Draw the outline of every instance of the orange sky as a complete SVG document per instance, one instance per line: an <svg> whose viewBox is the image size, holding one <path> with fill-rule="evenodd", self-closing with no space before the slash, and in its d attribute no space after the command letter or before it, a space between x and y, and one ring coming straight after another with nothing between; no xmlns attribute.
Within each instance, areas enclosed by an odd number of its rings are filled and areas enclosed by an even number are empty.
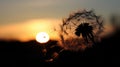
<svg viewBox="0 0 120 67"><path fill-rule="evenodd" d="M59 39L59 32L61 31L55 31L54 28L57 29L59 29L59 23L60 25L62 21L61 21L58 19L31 19L33 20L29 20L17 23L11 24L9 24L5 26L4 25L2 26L1 24L0 29L0 39L9 39L7 40L12 39L13 39L17 40L15 39L22 41L26 41L30 40L35 39L35 38L37 34L37 33L41 32L45 32L48 33L49 37L50 35L50 39ZM105 24L104 34L103 32L102 36L111 32L109 31L112 31L112 27L111 26L107 24L106 26Z"/></svg>
<svg viewBox="0 0 120 67"><path fill-rule="evenodd" d="M31 39L35 39L37 33L41 32L45 32L49 34L50 38L50 39L54 39L58 38L58 34L57 33L59 32L55 32L54 29L55 27L56 29L61 21L57 19L34 19L32 20L25 21L23 22L19 22L19 25L18 23L16 24L10 24L12 25L9 24L5 26L1 26L0 29L0 35L1 33L0 38L3 39L17 39L22 41L26 41Z"/></svg>

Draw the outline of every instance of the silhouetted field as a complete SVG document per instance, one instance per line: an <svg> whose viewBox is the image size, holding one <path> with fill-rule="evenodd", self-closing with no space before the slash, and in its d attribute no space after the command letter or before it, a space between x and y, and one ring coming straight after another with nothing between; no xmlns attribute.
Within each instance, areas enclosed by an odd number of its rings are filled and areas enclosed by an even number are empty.
<svg viewBox="0 0 120 67"><path fill-rule="evenodd" d="M120 30L119 30L112 35L104 38L103 38L101 42L97 43L90 48L88 48L84 51L79 51L77 52L73 51L69 51L65 50L60 53L58 58L56 59L54 60L56 61L50 62L44 62L44 58L43 54L41 50L44 47L40 46L43 44L37 43L37 42L33 40L33 41L26 42L14 41L10 41L0 40L0 64L14 66L25 66L23 65L29 66L33 65L34 66L49 65L54 64L54 65L59 64L65 64L70 65L75 64L79 65L84 64L120 64L120 57L119 53L120 47L119 48L120 42L119 40L120 36ZM46 44L49 45L57 45L57 41L50 41ZM54 49L56 51L57 49L58 48Z"/></svg>

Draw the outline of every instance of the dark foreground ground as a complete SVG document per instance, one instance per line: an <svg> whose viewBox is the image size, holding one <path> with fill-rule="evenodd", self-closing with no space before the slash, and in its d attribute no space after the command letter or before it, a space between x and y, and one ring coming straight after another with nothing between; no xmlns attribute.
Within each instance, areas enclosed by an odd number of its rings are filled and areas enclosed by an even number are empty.
<svg viewBox="0 0 120 67"><path fill-rule="evenodd" d="M58 65L62 64L67 65L65 64L69 65L73 65L78 66L76 65L80 66L82 64L86 64L84 65L91 64L89 65L96 64L109 64L107 65L114 64L120 64L120 54L119 56L120 52L119 53L120 49L120 46L119 48L120 44L120 31L118 31L113 34L113 35L103 38L101 42L97 44L90 48L88 48L84 51L75 52L71 51L64 51L60 53L58 58L53 62L43 62L44 58L42 55L41 48L43 47L39 46L39 44L35 41L24 42L14 41L7 41L1 40L0 43L0 67L4 65L5 67L6 65L18 67L19 66L36 66L34 67L38 66L47 65L53 65L51 64L56 65L56 64ZM56 44L56 41L51 41L47 44Z"/></svg>

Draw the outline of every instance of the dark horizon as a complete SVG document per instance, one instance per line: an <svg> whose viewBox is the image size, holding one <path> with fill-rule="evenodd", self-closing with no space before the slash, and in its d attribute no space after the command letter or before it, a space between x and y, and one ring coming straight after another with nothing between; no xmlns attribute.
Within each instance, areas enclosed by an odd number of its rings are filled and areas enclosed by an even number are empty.
<svg viewBox="0 0 120 67"><path fill-rule="evenodd" d="M120 42L118 41L120 37L120 30L119 30L115 32L114 33L114 34L110 36L106 37L101 40L101 42L97 43L91 47L89 48L87 48L83 51L74 51L66 50L62 51L59 55L54 61L50 62L43 61L45 60L45 59L43 55L42 54L41 49L44 48L40 46L40 44L33 40L33 41L26 42L12 41L0 41L0 54L1 52L0 56L1 62L0 64L9 64L15 66L13 65L18 66L18 65L22 66L26 65L30 66L33 65L37 66L38 65L40 66L46 64L44 65L57 64L66 64L70 65L75 64L79 65L82 64L110 64L108 65L115 64L119 64L118 60L119 61L120 60L119 53L119 46ZM57 41L50 41L46 44L53 45L51 44L56 45L57 43ZM56 50L56 48L52 50L54 51L61 49L61 47L58 49L58 46Z"/></svg>

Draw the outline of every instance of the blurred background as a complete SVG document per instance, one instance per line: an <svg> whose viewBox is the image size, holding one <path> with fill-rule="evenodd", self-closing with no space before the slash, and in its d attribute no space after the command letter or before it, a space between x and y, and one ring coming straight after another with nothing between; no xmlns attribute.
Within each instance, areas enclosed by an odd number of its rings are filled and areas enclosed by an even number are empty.
<svg viewBox="0 0 120 67"><path fill-rule="evenodd" d="M41 66L41 64L120 64L118 61L120 60L119 55L119 42L120 34L119 36L120 30L120 10L119 6L120 1L118 0L63 0L65 1L59 0L0 0L0 51L0 64L8 64L12 66L24 65L24 64L28 66L31 65ZM68 18L72 13L73 15L76 11L85 10L94 10L97 15L101 16L104 20L104 30L102 34L100 41L99 41L94 45L89 47L83 46L85 45L80 46L80 50L75 51L77 47L71 48L73 49L68 50L68 45L67 48L63 44L63 42L61 34L60 25L62 25L63 21L63 19ZM40 43L36 41L36 35L40 32L45 32L48 34L50 38L48 42L44 43ZM67 42L65 43L70 45L71 41L74 45L76 42L76 40L71 40Z"/></svg>

